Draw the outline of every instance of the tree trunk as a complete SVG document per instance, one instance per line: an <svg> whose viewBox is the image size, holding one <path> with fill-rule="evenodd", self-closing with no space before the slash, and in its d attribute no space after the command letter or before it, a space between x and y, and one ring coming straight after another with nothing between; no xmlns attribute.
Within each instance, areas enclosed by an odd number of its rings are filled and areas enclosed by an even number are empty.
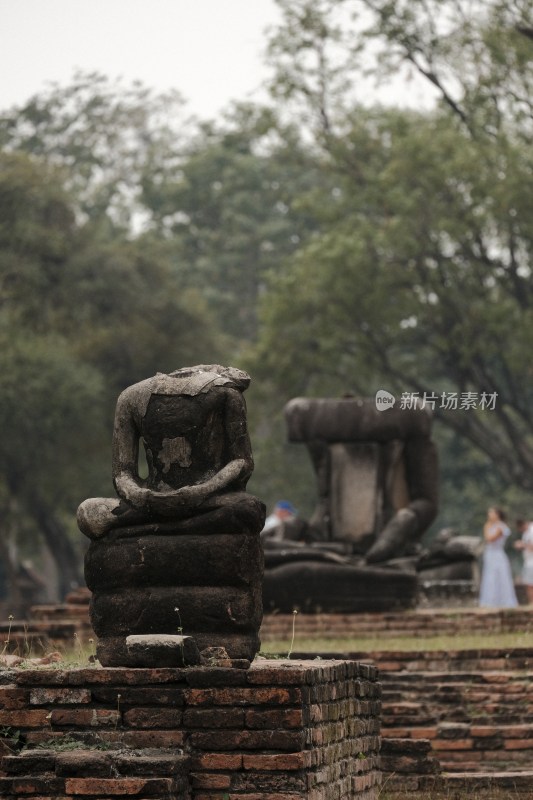
<svg viewBox="0 0 533 800"><path fill-rule="evenodd" d="M80 552L75 548L68 535L65 527L41 498L33 496L31 502L31 511L43 535L47 545L57 565L59 578L59 593L61 598L65 597L68 592L84 583L82 571L82 558Z"/></svg>
<svg viewBox="0 0 533 800"><path fill-rule="evenodd" d="M22 605L22 598L20 588L17 579L17 573L16 566L12 561L9 544L8 544L11 532L5 530L3 535L0 538L0 557L4 570L6 585L6 597L5 602L8 612L18 616ZM5 513L4 519L9 521L9 514Z"/></svg>

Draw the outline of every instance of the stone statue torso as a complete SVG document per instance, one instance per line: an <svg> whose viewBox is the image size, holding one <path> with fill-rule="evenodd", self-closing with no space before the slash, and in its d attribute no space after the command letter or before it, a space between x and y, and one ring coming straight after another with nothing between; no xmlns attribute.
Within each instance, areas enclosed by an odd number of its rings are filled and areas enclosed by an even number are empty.
<svg viewBox="0 0 533 800"><path fill-rule="evenodd" d="M207 393L191 397L180 395L162 395L154 394L150 397L140 431L144 444L149 472L147 486L159 492L202 482L217 473L228 460L224 412L228 390L219 386Z"/></svg>

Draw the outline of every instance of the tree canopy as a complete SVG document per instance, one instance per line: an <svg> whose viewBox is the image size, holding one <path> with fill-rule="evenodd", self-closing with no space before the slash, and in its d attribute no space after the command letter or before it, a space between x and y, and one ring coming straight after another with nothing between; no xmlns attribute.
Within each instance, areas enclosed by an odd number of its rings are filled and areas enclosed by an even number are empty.
<svg viewBox="0 0 533 800"><path fill-rule="evenodd" d="M369 394L386 387L403 403L416 396L433 407L442 457L443 495L451 522L471 506L470 525L491 494L518 504L533 486L533 384L528 341L533 332L531 258L533 27L530 4L520 0L278 0L284 18L268 45L273 74L271 105L234 104L216 123L189 119L178 93L161 96L138 84L126 86L96 74L76 74L70 87L57 86L0 115L0 415L5 433L0 448L0 505L14 537L41 536L55 551L65 587L80 578L80 551L72 532L74 507L89 494L109 493L109 440L114 403L121 388L149 375L192 363L234 363L254 373L249 406L257 468L251 487L270 504L289 488L297 505L311 504L315 486L305 454L285 445L280 409L294 395ZM379 85L394 84L397 75L430 89L427 105L379 103Z"/></svg>
<svg viewBox="0 0 533 800"><path fill-rule="evenodd" d="M330 102L325 104L332 67L318 56L327 52L326 44L347 48L344 77L357 68L358 42L331 28L331 3L281 3L292 24L289 48L284 25L273 49L284 47L284 56L301 81L287 68L277 78L289 93L315 107L315 141L321 150L326 168L337 176L328 211L329 222L291 258L265 298L259 361L294 393L352 389L366 394L384 384L399 395L415 393L432 405L437 417L485 453L506 484L532 489L533 435L531 408L533 385L528 356L532 322L531 295L531 198L532 172L530 87L532 75L533 41L523 33L529 24L521 4L412 3L346 2L342 8L373 11L373 23L364 33L386 49L388 63L397 65L402 58L439 89L441 101L430 113L358 105L339 109L339 72ZM312 50L322 71L322 92L317 92L317 76L299 71L299 59ZM272 344L281 337L294 345L275 357ZM461 408L467 396L477 402ZM455 409L451 395L460 401Z"/></svg>
<svg viewBox="0 0 533 800"><path fill-rule="evenodd" d="M80 550L68 536L77 504L89 493L111 491L109 446L113 407L117 394L126 386L159 370L170 370L190 359L203 362L219 351L204 303L192 292L182 292L168 257L158 244L143 236L131 241L120 229L103 228L92 221L76 222L75 206L56 168L37 158L18 152L0 153L0 416L3 432L0 447L0 500L6 520L10 515L19 522L11 528L31 527L42 534L57 561L63 590L81 580Z"/></svg>

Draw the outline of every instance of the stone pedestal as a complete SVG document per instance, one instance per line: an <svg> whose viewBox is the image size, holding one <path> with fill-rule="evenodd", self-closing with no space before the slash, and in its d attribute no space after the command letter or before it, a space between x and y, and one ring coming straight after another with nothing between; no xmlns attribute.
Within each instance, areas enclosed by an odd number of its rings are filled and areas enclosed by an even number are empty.
<svg viewBox="0 0 533 800"><path fill-rule="evenodd" d="M208 647L224 647L231 658L252 660L259 648L258 632L262 617L261 585L263 559L258 526L225 533L205 531L188 534L177 526L167 525L120 529L112 532L103 540L92 542L86 555L85 572L87 584L93 593L90 614L94 630L99 639L97 656L104 666L138 666L126 649L126 636L142 634L183 634L193 637L200 651Z"/></svg>

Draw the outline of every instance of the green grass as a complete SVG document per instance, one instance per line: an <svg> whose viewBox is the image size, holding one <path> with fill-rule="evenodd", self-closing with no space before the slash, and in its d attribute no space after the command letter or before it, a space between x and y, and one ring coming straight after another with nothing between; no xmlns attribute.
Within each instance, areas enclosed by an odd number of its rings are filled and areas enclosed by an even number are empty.
<svg viewBox="0 0 533 800"><path fill-rule="evenodd" d="M293 653L303 652L316 653L339 653L428 651L443 651L497 648L511 650L518 648L533 648L533 633L529 632L445 635L430 637L398 636L394 637L384 636L370 636L333 639L325 638L299 638L297 627L292 648ZM266 640L262 641L262 655L286 655L291 649L291 639Z"/></svg>

